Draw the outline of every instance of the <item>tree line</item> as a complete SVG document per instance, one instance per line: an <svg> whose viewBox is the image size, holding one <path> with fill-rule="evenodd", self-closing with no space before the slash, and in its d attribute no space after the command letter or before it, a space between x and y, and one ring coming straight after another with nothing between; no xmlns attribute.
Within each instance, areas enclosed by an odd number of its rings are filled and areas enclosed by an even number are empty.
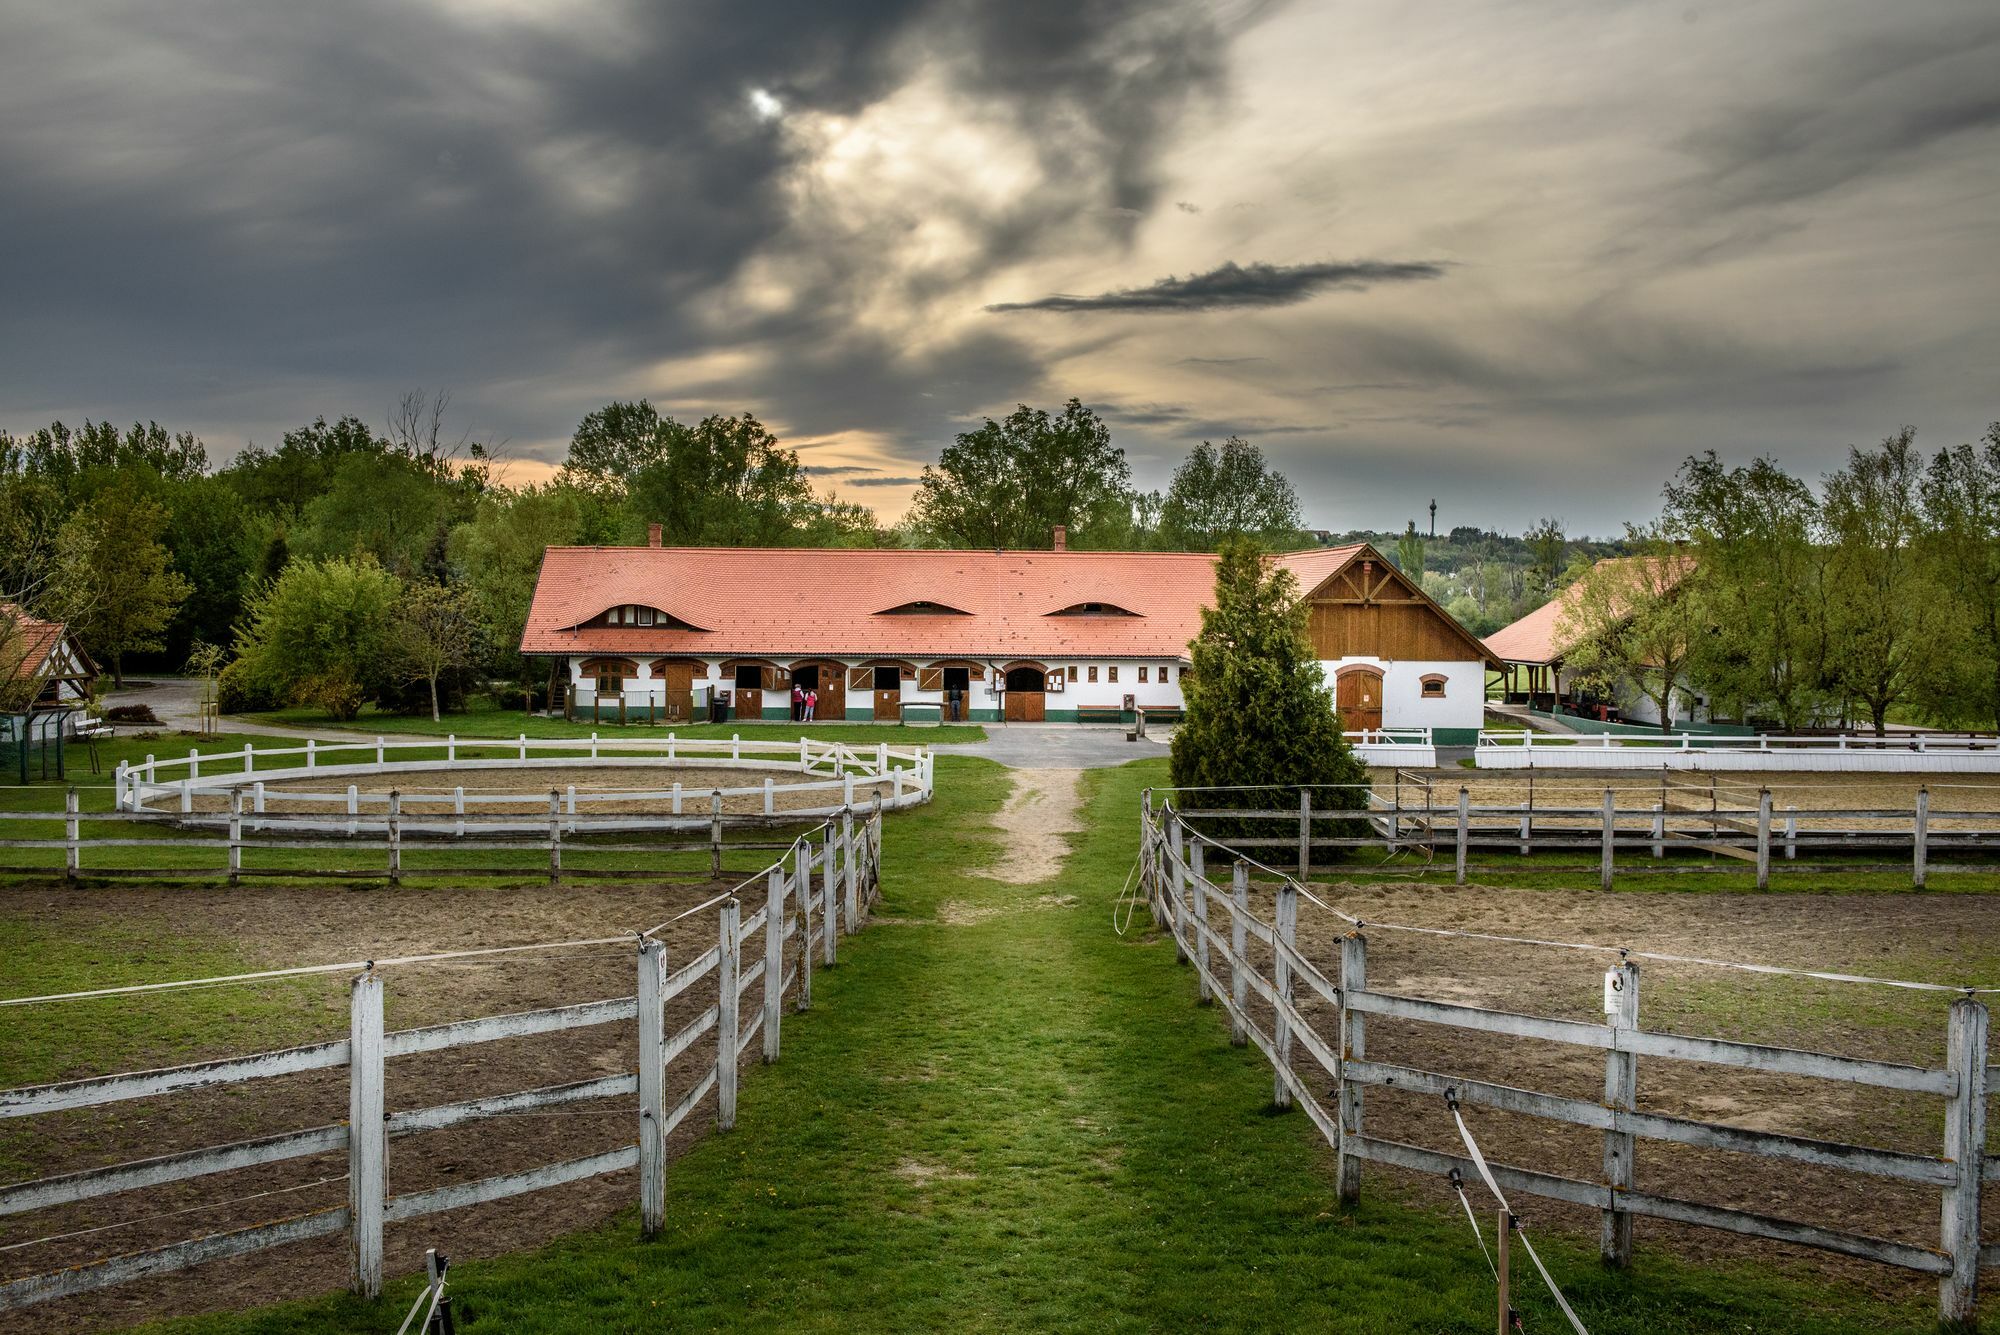
<svg viewBox="0 0 2000 1335"><path fill-rule="evenodd" d="M1059 524L1075 548L1209 549L1233 534L1286 546L1302 541L1297 493L1241 438L1194 448L1164 492L1139 493L1104 421L1075 399L1053 412L1026 406L960 434L925 471L910 515L888 527L868 508L817 488L804 462L751 413L678 422L644 401L608 403L579 422L560 472L546 483L509 487L495 476L496 449L447 429L449 395L411 391L377 428L356 415L316 420L214 468L202 441L151 422L121 430L108 422L54 423L19 437L0 431L0 594L14 611L0 615L0 650L23 643L14 619L24 612L64 622L120 685L128 664L219 673L222 704L229 711L308 703L349 719L367 702L389 710L443 712L481 681L532 683L537 673L517 651L543 552L549 545L637 544L656 523L668 545L1048 547ZM24 708L40 684L24 682L0 708Z"/></svg>
<svg viewBox="0 0 2000 1335"><path fill-rule="evenodd" d="M1872 447L1852 447L1843 467L1821 478L1816 489L1768 457L1732 467L1711 451L1689 457L1666 485L1661 519L1627 530L1628 561L1574 567L1559 637L1576 643L1565 661L1580 686L1605 691L1629 681L1661 707L1677 692L1700 692L1715 714L1793 730L1866 722L1880 736L1891 720L2000 729L2000 422L1980 440L1925 455L1907 427Z"/></svg>

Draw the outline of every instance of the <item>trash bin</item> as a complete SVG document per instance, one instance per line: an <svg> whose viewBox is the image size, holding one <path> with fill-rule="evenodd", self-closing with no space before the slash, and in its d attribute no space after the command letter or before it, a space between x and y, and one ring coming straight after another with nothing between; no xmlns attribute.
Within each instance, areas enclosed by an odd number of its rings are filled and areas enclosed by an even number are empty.
<svg viewBox="0 0 2000 1335"><path fill-rule="evenodd" d="M710 698L710 722L720 723L727 721L731 702L731 693L727 691L713 691Z"/></svg>

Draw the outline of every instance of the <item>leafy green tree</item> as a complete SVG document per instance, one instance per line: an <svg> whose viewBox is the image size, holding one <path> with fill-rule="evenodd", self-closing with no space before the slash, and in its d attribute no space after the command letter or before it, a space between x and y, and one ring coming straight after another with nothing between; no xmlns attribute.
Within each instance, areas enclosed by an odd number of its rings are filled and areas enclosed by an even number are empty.
<svg viewBox="0 0 2000 1335"><path fill-rule="evenodd" d="M1924 693L1926 678L1941 668L1930 648L1953 635L1957 624L1949 589L1918 556L1924 526L1921 499L1924 461L1914 445L1914 430L1906 427L1872 450L1851 449L1847 468L1826 477L1821 507L1827 545L1828 676L1846 699L1864 708L1877 736L1885 735L1888 712L1902 701Z"/></svg>
<svg viewBox="0 0 2000 1335"><path fill-rule="evenodd" d="M269 539L269 520L254 513L237 492L213 476L168 483L160 493L168 518L162 538L175 567L189 582L189 591L167 631L165 647L170 659L187 657L197 640L216 645L227 643L240 612L246 590L257 574L264 547Z"/></svg>
<svg viewBox="0 0 2000 1335"><path fill-rule="evenodd" d="M389 672L398 680L427 684L432 721L440 721L439 682L447 673L472 667L481 657L482 639L472 600L465 590L434 581L420 581L405 585L390 614L387 639Z"/></svg>
<svg viewBox="0 0 2000 1335"><path fill-rule="evenodd" d="M934 466L926 466L912 512L914 523L930 542L949 547L1047 549L1056 525L1066 526L1072 546L1099 546L1098 537L1123 532L1130 522L1129 469L1123 450L1111 445L1106 424L1074 398L1057 415L1023 405L1003 420L987 419L978 429L958 435Z"/></svg>
<svg viewBox="0 0 2000 1335"><path fill-rule="evenodd" d="M48 479L74 501L84 500L97 488L86 481L134 471L171 481L187 481L203 475L207 463L204 445L190 433L170 433L157 423L135 424L122 434L111 423L86 420L82 428L73 429L58 421L19 440L0 435L0 452L12 469Z"/></svg>
<svg viewBox="0 0 2000 1335"><path fill-rule="evenodd" d="M1547 517L1531 527L1524 536L1531 555L1532 595L1538 602L1552 596L1566 568L1567 541L1562 519Z"/></svg>
<svg viewBox="0 0 2000 1335"><path fill-rule="evenodd" d="M1958 614L1948 623L1955 633L1933 645L1929 652L1945 660L1944 670L1924 681L1921 702L1931 716L1952 724L1977 719L2000 731L2000 421L1990 426L1981 445L1963 444L1941 452L1932 460L1921 487L1927 530L1918 552L1928 578L1949 592Z"/></svg>
<svg viewBox="0 0 2000 1335"><path fill-rule="evenodd" d="M525 670L518 649L546 548L598 541L611 513L599 494L561 482L512 491L496 490L482 497L472 518L454 528L449 545L450 568L470 593L474 613L495 663L518 678Z"/></svg>
<svg viewBox="0 0 2000 1335"><path fill-rule="evenodd" d="M162 649L165 630L191 589L189 582L170 566L169 553L160 540L168 520L164 509L126 485L105 492L65 523L50 587L50 607L93 656L110 664L114 685L123 687L122 663L126 653Z"/></svg>
<svg viewBox="0 0 2000 1335"><path fill-rule="evenodd" d="M1667 533L1686 544L1711 618L1707 634L1698 642L1692 672L1720 707L1739 714L1774 713L1787 731L1798 731L1817 720L1826 697L1826 639L1825 554L1818 537L1820 507L1810 488L1767 457L1731 469L1712 451L1687 458L1665 489Z"/></svg>
<svg viewBox="0 0 2000 1335"><path fill-rule="evenodd" d="M772 433L752 415L710 416L691 427L662 416L644 400L637 403L616 402L587 416L575 432L561 479L578 488L621 503L626 541L637 541L652 522L661 524L664 542L674 545L777 546L812 544L854 545L874 541L874 516L866 508L819 496L813 489L795 451L783 448Z"/></svg>
<svg viewBox="0 0 2000 1335"><path fill-rule="evenodd" d="M1249 539L1227 539L1218 556L1214 607L1202 609L1201 631L1191 645L1192 670L1182 683L1186 713L1171 746L1171 780L1177 787L1237 789L1202 796L1201 805L1259 807L1271 801L1270 788L1315 785L1314 804L1331 810L1365 807L1367 770L1346 743L1333 699L1307 631L1308 610L1292 572L1265 565L1262 549Z"/></svg>
<svg viewBox="0 0 2000 1335"><path fill-rule="evenodd" d="M1163 546L1186 550L1212 550L1227 537L1253 537L1270 546L1297 546L1302 520L1297 493L1287 479L1268 464L1258 448L1233 435L1219 449L1206 441L1195 448L1175 473L1160 509L1158 525Z"/></svg>
<svg viewBox="0 0 2000 1335"><path fill-rule="evenodd" d="M275 451L249 444L219 475L255 510L281 515L298 515L327 490L335 467L348 458L386 455L392 447L359 418L346 416L329 425L323 417L284 436Z"/></svg>
<svg viewBox="0 0 2000 1335"><path fill-rule="evenodd" d="M368 558L401 577L433 571L452 524L471 508L455 479L439 473L423 461L399 452L348 455L330 467L322 492L308 504L289 538L292 554L309 558Z"/></svg>
<svg viewBox="0 0 2000 1335"><path fill-rule="evenodd" d="M339 720L353 719L361 704L385 685L390 622L401 586L397 578L369 560L295 560L250 602L235 642L242 689L248 697L317 704Z"/></svg>
<svg viewBox="0 0 2000 1335"><path fill-rule="evenodd" d="M1565 645L1562 668L1577 687L1615 700L1627 688L1636 690L1656 707L1662 732L1671 732L1677 697L1689 686L1690 666L1711 621L1689 554L1656 527L1630 530L1630 545L1641 554L1597 563L1568 588L1556 629L1556 642Z"/></svg>
<svg viewBox="0 0 2000 1335"><path fill-rule="evenodd" d="M1413 520L1409 522L1405 531L1396 544L1395 560L1398 568L1407 576L1421 585L1424 575L1425 540L1417 530Z"/></svg>

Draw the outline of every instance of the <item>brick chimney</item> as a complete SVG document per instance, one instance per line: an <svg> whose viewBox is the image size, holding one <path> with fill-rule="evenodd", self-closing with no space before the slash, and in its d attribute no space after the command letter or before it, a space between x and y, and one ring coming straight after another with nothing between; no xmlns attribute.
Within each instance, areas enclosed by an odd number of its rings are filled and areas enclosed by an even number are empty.
<svg viewBox="0 0 2000 1335"><path fill-rule="evenodd" d="M655 548L662 547L663 524L655 522L648 525L648 546Z"/></svg>
<svg viewBox="0 0 2000 1335"><path fill-rule="evenodd" d="M1066 526L1058 524L1053 527L1052 536L1052 547L1055 552L1066 552Z"/></svg>

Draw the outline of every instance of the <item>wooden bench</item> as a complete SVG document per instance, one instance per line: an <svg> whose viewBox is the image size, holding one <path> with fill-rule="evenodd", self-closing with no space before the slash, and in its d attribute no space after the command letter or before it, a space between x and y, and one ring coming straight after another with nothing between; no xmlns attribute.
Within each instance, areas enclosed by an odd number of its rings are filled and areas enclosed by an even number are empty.
<svg viewBox="0 0 2000 1335"><path fill-rule="evenodd" d="M1124 712L1120 706L1082 705L1077 708L1076 714L1078 723L1104 723L1119 724L1124 722Z"/></svg>
<svg viewBox="0 0 2000 1335"><path fill-rule="evenodd" d="M101 718L86 717L77 724L73 734L79 740L90 741L115 738L116 728Z"/></svg>
<svg viewBox="0 0 2000 1335"><path fill-rule="evenodd" d="M1178 722L1184 720L1184 711L1181 707L1165 706L1141 706L1138 712L1149 722Z"/></svg>

